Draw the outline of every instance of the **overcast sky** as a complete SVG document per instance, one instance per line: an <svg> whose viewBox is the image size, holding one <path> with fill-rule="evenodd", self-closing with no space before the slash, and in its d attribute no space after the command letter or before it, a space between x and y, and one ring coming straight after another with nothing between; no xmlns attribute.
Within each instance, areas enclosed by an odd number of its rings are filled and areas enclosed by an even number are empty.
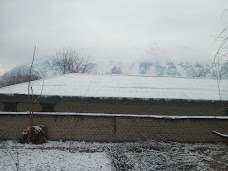
<svg viewBox="0 0 228 171"><path fill-rule="evenodd" d="M228 8L228 0L63 0L0 0L0 7L0 74L10 69L14 66L30 62L32 57L33 47L37 46L36 60L45 57L53 56L56 50L66 47L70 47L82 51L97 60L124 60L126 61L164 59L168 58L177 61L197 61L202 62L212 60L217 45L212 46L214 38L225 26L225 22L228 22L228 15L222 15L224 9Z"/></svg>

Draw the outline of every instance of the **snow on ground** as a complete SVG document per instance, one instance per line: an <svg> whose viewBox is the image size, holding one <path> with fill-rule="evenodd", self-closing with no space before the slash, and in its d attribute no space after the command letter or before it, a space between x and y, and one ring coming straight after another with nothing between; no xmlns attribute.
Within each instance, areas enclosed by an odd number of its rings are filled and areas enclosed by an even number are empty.
<svg viewBox="0 0 228 171"><path fill-rule="evenodd" d="M228 80L220 80L220 89L221 97L219 94L217 80L213 79L185 78L155 77L137 76L115 75L103 75L81 74L67 74L59 77L44 80L32 81L33 90L34 94L38 95L42 92L42 96L79 96L83 97L118 98L125 98L158 99L176 99L199 100L228 100L228 89L227 91ZM21 84L0 88L0 94L23 94L27 95L27 83L23 83Z"/></svg>
<svg viewBox="0 0 228 171"><path fill-rule="evenodd" d="M148 141L129 143L100 143L86 142L68 141L64 142L58 141L50 141L42 145L20 144L14 141L0 141L0 166L1 170L12 171L17 170L15 163L19 162L18 170L29 171L42 171L46 170L69 171L75 170L80 171L97 170L112 171L127 170L131 171L146 170L177 170L175 171L184 170L188 171L192 170L201 171L224 170L228 170L228 145L220 143L210 144L194 144L170 142L163 142L148 140Z"/></svg>
<svg viewBox="0 0 228 171"><path fill-rule="evenodd" d="M78 152L74 153L69 153L68 151L52 150L30 150L26 149L22 150L18 149L17 150L13 150L19 153L19 166L20 170L27 171L36 171L41 170L39 171L50 170L60 171L64 170L67 171L84 170L89 171L87 170L93 171L97 170L98 171L105 171L110 170L110 163L105 153L82 153ZM0 159L4 161L2 161L1 164L1 169L6 171L10 171L15 170L15 165L13 161L11 160L7 154L7 152L3 151L3 158Z"/></svg>
<svg viewBox="0 0 228 171"><path fill-rule="evenodd" d="M4 143L1 150L0 148L0 166L1 170L8 171L13 171L17 168L15 162L19 161L19 170L24 171L44 171L48 170L53 171L53 170L58 171L105 171L111 170L111 164L105 152L101 152L97 151L96 152L80 151L70 151L69 145L67 149L60 145L56 148L54 142L48 143L51 146L39 146L37 147L33 145L18 146L12 142L6 145ZM65 145L67 143L62 143ZM3 142L6 143L8 142ZM17 159L18 156L18 160Z"/></svg>
<svg viewBox="0 0 228 171"><path fill-rule="evenodd" d="M194 170L197 171L203 171L224 170L228 170L228 146L224 144L187 144L172 142L168 143L152 141L148 141L143 143L134 143L129 146L129 144L122 144L118 147L122 154L126 156L128 163L133 166L133 170L173 170L177 171L181 170L190 171Z"/></svg>

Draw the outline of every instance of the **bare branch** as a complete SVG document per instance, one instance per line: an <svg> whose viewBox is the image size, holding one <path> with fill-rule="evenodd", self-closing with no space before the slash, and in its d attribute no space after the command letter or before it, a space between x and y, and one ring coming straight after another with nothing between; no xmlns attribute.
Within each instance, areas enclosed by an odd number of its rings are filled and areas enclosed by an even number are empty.
<svg viewBox="0 0 228 171"><path fill-rule="evenodd" d="M29 110L29 115L30 119L29 134L28 143L32 142L31 141L32 134L33 118L33 95L31 99L30 92L30 87L33 93L33 91L31 85L31 79L32 69L35 57L36 47L35 45L34 49L32 61L30 68L29 76L28 89L28 94Z"/></svg>
<svg viewBox="0 0 228 171"><path fill-rule="evenodd" d="M43 81L41 92L40 95L36 98L34 102L36 102L42 95L44 84L44 78Z"/></svg>
<svg viewBox="0 0 228 171"><path fill-rule="evenodd" d="M64 49L57 51L55 56L53 57L52 58L52 62L53 66L63 74L72 73L87 73L91 71L92 69L91 58L88 57L70 48L66 49Z"/></svg>

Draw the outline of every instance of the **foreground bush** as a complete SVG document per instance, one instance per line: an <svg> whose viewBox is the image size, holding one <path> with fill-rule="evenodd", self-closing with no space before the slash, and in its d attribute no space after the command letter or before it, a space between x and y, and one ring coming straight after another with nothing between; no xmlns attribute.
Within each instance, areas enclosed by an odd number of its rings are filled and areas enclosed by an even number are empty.
<svg viewBox="0 0 228 171"><path fill-rule="evenodd" d="M44 127L45 126L40 125L38 126L33 126L32 129L32 133L30 141L33 144L42 144L46 142L47 142L47 136L46 131ZM29 128L26 128L21 134L19 140L20 143L28 143L29 141Z"/></svg>

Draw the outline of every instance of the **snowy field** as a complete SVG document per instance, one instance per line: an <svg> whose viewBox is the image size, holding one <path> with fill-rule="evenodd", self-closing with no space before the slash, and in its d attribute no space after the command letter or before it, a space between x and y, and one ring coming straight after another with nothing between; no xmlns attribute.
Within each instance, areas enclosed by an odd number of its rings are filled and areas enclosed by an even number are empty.
<svg viewBox="0 0 228 171"><path fill-rule="evenodd" d="M41 94L46 97L51 96L69 96L86 97L109 98L129 98L152 99L175 99L198 100L228 100L228 92L227 90L228 80L220 80L220 96L219 94L217 81L216 79L182 78L158 77L133 76L119 75L103 75L81 74L67 74L59 77L42 80L33 81L32 83L33 91L36 96ZM19 84L6 87L0 88L0 94L6 94L10 95L17 94L23 94L27 95L28 91L28 83Z"/></svg>
<svg viewBox="0 0 228 171"><path fill-rule="evenodd" d="M188 144L172 142L168 143L149 140L148 141L131 143L99 143L83 142L69 141L65 142L51 141L42 145L36 145L20 144L14 141L0 141L0 169L6 171L46 171L50 170L61 171L107 171L130 170L134 171L143 170L184 170L188 171L193 170L205 171L220 170L228 170L228 145L220 143L212 144Z"/></svg>

